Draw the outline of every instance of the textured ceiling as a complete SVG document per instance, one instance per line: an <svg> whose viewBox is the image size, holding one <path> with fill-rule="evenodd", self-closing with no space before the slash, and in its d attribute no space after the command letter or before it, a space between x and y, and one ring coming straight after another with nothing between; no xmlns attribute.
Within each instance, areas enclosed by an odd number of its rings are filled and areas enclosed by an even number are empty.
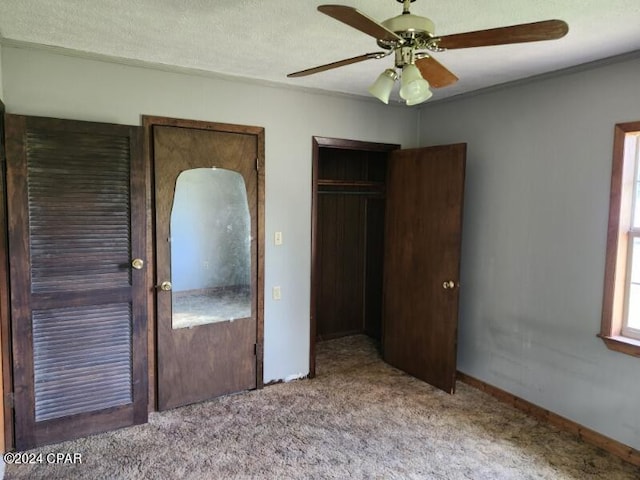
<svg viewBox="0 0 640 480"><path fill-rule="evenodd" d="M368 61L297 79L286 79L287 73L379 50L374 39L317 11L316 7L324 2L352 6L379 21L398 15L403 7L394 0L350 0L346 1L272 0L0 0L0 34L6 43L27 42L140 61L190 68L234 76L358 95L368 96L366 89L385 68L392 66L392 57ZM563 39L545 42L476 48L443 52L433 55L461 79L455 85L434 91L434 100L472 91L633 51L640 50L640 0L418 0L410 6L413 14L430 17L436 23L436 34L442 35L557 18L569 23L569 33Z"/></svg>

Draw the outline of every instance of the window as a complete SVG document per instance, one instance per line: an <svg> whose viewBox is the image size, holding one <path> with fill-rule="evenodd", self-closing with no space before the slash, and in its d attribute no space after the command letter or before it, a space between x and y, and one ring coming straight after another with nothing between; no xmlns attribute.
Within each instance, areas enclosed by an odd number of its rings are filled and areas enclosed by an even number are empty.
<svg viewBox="0 0 640 480"><path fill-rule="evenodd" d="M609 348L640 357L640 122L617 124L615 128L607 245L602 325L600 336Z"/></svg>

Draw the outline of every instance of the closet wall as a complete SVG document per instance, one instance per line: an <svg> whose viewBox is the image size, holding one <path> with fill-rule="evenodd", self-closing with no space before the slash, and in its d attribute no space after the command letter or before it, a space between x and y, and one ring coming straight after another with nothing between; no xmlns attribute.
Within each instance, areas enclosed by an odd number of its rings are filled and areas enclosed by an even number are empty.
<svg viewBox="0 0 640 480"><path fill-rule="evenodd" d="M320 142L317 148L316 243L316 339L322 340L349 335L363 333L380 340L381 332L382 269L384 238L385 186L388 150L398 148L394 145L368 144L328 139L315 139Z"/></svg>

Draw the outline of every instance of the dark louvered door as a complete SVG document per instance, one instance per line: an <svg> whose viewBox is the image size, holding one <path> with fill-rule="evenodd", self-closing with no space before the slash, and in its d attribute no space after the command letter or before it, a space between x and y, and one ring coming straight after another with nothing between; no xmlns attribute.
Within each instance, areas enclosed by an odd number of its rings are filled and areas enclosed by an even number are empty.
<svg viewBox="0 0 640 480"><path fill-rule="evenodd" d="M6 123L9 236L16 446L19 450L147 421L146 355L146 310L143 255L145 239L144 180L138 128L125 126L8 115ZM138 256L143 262L142 269L132 268L132 262Z"/></svg>

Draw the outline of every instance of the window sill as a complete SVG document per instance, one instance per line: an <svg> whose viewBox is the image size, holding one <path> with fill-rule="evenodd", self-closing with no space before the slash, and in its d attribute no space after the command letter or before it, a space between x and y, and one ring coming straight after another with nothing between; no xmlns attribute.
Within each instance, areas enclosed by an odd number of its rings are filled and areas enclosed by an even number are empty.
<svg viewBox="0 0 640 480"><path fill-rule="evenodd" d="M630 355L640 357L640 340L636 340L628 337L620 336L607 336L600 334L598 336L604 341L607 347L611 350Z"/></svg>

